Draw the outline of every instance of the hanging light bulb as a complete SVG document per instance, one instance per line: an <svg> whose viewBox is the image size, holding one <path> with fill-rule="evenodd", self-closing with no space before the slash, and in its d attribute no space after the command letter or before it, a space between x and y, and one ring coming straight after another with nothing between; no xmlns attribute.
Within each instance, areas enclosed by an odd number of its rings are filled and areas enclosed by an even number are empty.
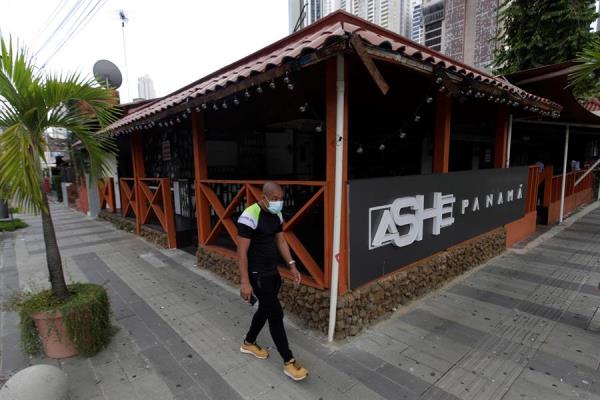
<svg viewBox="0 0 600 400"><path fill-rule="evenodd" d="M468 89L466 93L467 96L471 96L473 94L473 90L472 89Z"/></svg>
<svg viewBox="0 0 600 400"><path fill-rule="evenodd" d="M287 71L286 74L283 80L285 84L289 83L290 80Z"/></svg>
<svg viewBox="0 0 600 400"><path fill-rule="evenodd" d="M201 106L202 109L205 110L207 109L207 105L206 103L202 103Z"/></svg>
<svg viewBox="0 0 600 400"><path fill-rule="evenodd" d="M416 115L414 118L414 122L418 122L416 123L420 122L421 118L421 117L420 115Z"/></svg>
<svg viewBox="0 0 600 400"><path fill-rule="evenodd" d="M406 132L405 132L401 130L400 129L399 138L401 139L405 139L407 135Z"/></svg>
<svg viewBox="0 0 600 400"><path fill-rule="evenodd" d="M228 109L228 105L226 101L223 101L222 108L224 109Z"/></svg>
<svg viewBox="0 0 600 400"><path fill-rule="evenodd" d="M213 110L217 111L218 110L218 106L215 102L213 105Z"/></svg>
<svg viewBox="0 0 600 400"><path fill-rule="evenodd" d="M437 77L435 81L436 83L437 84L441 84L443 81L442 77Z"/></svg>
<svg viewBox="0 0 600 400"><path fill-rule="evenodd" d="M306 103L304 104L299 107L299 111L302 113L306 112L308 107L308 103Z"/></svg>
<svg viewBox="0 0 600 400"><path fill-rule="evenodd" d="M174 126L174 124L175 124L173 120L170 120L169 122L170 126Z"/></svg>
<svg viewBox="0 0 600 400"><path fill-rule="evenodd" d="M186 113L183 113L182 115L183 119L187 119L188 117Z"/></svg>
<svg viewBox="0 0 600 400"><path fill-rule="evenodd" d="M385 144L381 144L379 147L380 152L381 151L384 151L386 148Z"/></svg>
<svg viewBox="0 0 600 400"><path fill-rule="evenodd" d="M260 94L264 93L263 92L262 86L259 84L256 89L256 92Z"/></svg>
<svg viewBox="0 0 600 400"><path fill-rule="evenodd" d="M198 106L196 106L194 110L197 112L201 111L200 110L200 107Z"/></svg>
<svg viewBox="0 0 600 400"><path fill-rule="evenodd" d="M187 114L191 114L191 112L192 112L190 108L187 108L186 111Z"/></svg>
<svg viewBox="0 0 600 400"><path fill-rule="evenodd" d="M234 96L234 100L233 101L235 105L239 105L240 102L239 101L236 96L235 98Z"/></svg>
<svg viewBox="0 0 600 400"><path fill-rule="evenodd" d="M322 132L323 128L322 124L320 124L316 126L315 131L319 133Z"/></svg>
<svg viewBox="0 0 600 400"><path fill-rule="evenodd" d="M427 96L426 102L427 104L431 104L433 101L433 97L429 96L428 98Z"/></svg>
<svg viewBox="0 0 600 400"><path fill-rule="evenodd" d="M182 122L181 121L181 120L178 116L176 119L177 124L178 123Z"/></svg>
<svg viewBox="0 0 600 400"><path fill-rule="evenodd" d="M363 154L364 153L364 149L363 149L362 145L359 145L359 146L356 151L358 155L359 154Z"/></svg>
<svg viewBox="0 0 600 400"><path fill-rule="evenodd" d="M158 125L160 127L162 127L163 124L161 123L163 122L159 122Z"/></svg>
<svg viewBox="0 0 600 400"><path fill-rule="evenodd" d="M290 82L286 84L288 85L287 86L288 90L293 90L294 88L294 84Z"/></svg>
<svg viewBox="0 0 600 400"><path fill-rule="evenodd" d="M273 80L269 83L269 87L272 89L275 89L276 87L275 81Z"/></svg>
<svg viewBox="0 0 600 400"><path fill-rule="evenodd" d="M250 92L246 89L244 93L244 95L246 98L250 98L251 96Z"/></svg>

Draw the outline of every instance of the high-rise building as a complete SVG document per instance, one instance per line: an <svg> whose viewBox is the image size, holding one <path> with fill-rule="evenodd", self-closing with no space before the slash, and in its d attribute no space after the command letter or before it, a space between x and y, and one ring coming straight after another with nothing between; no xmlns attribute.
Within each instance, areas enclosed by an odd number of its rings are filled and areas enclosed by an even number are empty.
<svg viewBox="0 0 600 400"><path fill-rule="evenodd" d="M142 99L152 99L156 97L153 81L147 74L138 78L138 97Z"/></svg>
<svg viewBox="0 0 600 400"><path fill-rule="evenodd" d="M422 21L424 38L423 43L427 46L435 50L440 51L442 50L442 40L444 16L444 12L445 0L424 0L422 6Z"/></svg>
<svg viewBox="0 0 600 400"><path fill-rule="evenodd" d="M500 4L500 0L423 0L422 10L423 14L424 44L453 58L486 70L493 62L494 52L496 44L498 9Z"/></svg>
<svg viewBox="0 0 600 400"><path fill-rule="evenodd" d="M453 58L484 69L489 68L492 64L496 44L498 7L502 0L289 0L290 32L308 25L336 10L341 9L416 41Z"/></svg>
<svg viewBox="0 0 600 400"><path fill-rule="evenodd" d="M423 30L422 19L423 15L422 12L422 0L413 0L412 9L411 34L410 39L418 43L423 43Z"/></svg>
<svg viewBox="0 0 600 400"><path fill-rule="evenodd" d="M289 0L289 25L290 33L301 28L313 23L324 16L334 11L342 9L399 34L409 37L411 36L411 25L412 13L411 0Z"/></svg>

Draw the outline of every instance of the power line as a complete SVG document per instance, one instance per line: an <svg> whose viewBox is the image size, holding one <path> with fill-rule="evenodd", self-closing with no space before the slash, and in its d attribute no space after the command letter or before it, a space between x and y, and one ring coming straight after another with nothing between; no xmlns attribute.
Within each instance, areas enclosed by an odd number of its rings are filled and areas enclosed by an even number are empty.
<svg viewBox="0 0 600 400"><path fill-rule="evenodd" d="M78 0L75 4L47 39L34 55L35 58L48 44L55 36L57 33L73 15L81 6L82 4L82 0Z"/></svg>
<svg viewBox="0 0 600 400"><path fill-rule="evenodd" d="M65 7L70 0L60 0L52 12L46 19L42 25L38 30L32 39L32 42L36 40L41 37L48 27L52 25L54 19L60 14L60 10Z"/></svg>
<svg viewBox="0 0 600 400"><path fill-rule="evenodd" d="M54 51L46 60L42 67L43 69L47 63L59 52L70 39L75 36L84 29L102 7L106 4L107 0L97 0L93 6L84 17L79 19L75 21L72 27L67 34L63 40L59 44ZM90 3L83 11L80 16L81 17L85 11L89 8Z"/></svg>

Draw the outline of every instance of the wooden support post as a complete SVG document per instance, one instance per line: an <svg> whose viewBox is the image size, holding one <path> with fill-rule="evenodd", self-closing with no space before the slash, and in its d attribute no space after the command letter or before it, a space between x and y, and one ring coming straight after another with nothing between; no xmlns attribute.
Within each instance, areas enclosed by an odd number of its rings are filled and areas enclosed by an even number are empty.
<svg viewBox="0 0 600 400"><path fill-rule="evenodd" d="M451 111L452 99L446 92L438 92L436 97L434 143L433 166L433 173L447 173L449 169L450 143L451 123Z"/></svg>
<svg viewBox="0 0 600 400"><path fill-rule="evenodd" d="M210 227L210 220L209 203L201 188L201 181L208 178L206 156L206 142L204 126L204 114L201 112L193 112L192 117L192 134L194 158L196 215L197 223L198 245L205 245L211 230Z"/></svg>
<svg viewBox="0 0 600 400"><path fill-rule="evenodd" d="M508 141L508 133L509 123L508 125L509 113L508 106L504 105L498 107L496 127L496 134L494 150L494 168L505 168L506 166L507 149Z"/></svg>
<svg viewBox="0 0 600 400"><path fill-rule="evenodd" d="M143 145L141 133L137 132L131 135L131 146L132 160L134 184L132 189L135 193L135 204L136 226L136 234L141 235L142 216L146 214L146 205L142 195L139 183L139 179L144 178L145 174L144 170Z"/></svg>
<svg viewBox="0 0 600 400"><path fill-rule="evenodd" d="M176 229L174 217L173 203L172 199L171 188L171 182L169 178L162 178L160 186L162 190L161 194L163 202L163 209L165 221L165 230L167 235L168 245L169 248L177 248L176 239Z"/></svg>

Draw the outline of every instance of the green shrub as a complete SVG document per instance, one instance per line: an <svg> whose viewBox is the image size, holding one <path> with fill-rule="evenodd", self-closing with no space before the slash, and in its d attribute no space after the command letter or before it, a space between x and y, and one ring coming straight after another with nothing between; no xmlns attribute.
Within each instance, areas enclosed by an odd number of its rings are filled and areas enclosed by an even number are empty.
<svg viewBox="0 0 600 400"><path fill-rule="evenodd" d="M28 227L28 224L19 219L15 219L11 220L5 221L0 221L0 232L5 231L15 231L15 230Z"/></svg>
<svg viewBox="0 0 600 400"><path fill-rule="evenodd" d="M99 285L87 283L76 283L68 286L70 295L66 301L60 302L53 296L51 290L47 290L37 293L24 293L20 294L7 304L7 309L19 312L21 332L21 343L24 350L27 354L36 355L42 351L40 338L37 328L31 316L36 313L44 311L49 312L60 310L70 339L75 345L82 356L91 357L107 346L116 331L115 327L111 325L111 316L110 303L105 288Z"/></svg>

